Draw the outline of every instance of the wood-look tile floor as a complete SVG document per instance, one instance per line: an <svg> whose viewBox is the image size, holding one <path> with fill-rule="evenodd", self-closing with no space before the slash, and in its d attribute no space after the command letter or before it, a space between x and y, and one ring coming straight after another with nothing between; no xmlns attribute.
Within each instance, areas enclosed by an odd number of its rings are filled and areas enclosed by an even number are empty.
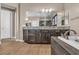
<svg viewBox="0 0 79 59"><path fill-rule="evenodd" d="M23 42L13 41L8 41L6 42L2 42L2 44L0 46L0 55L51 55L51 45L49 44L28 44Z"/></svg>

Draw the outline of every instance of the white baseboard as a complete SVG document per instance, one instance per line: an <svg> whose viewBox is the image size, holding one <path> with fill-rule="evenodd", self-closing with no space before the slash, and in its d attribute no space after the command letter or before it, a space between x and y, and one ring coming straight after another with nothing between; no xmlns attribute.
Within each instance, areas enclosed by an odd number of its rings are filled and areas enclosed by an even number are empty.
<svg viewBox="0 0 79 59"><path fill-rule="evenodd" d="M24 42L24 40L16 39L16 41Z"/></svg>
<svg viewBox="0 0 79 59"><path fill-rule="evenodd" d="M1 42L0 40L0 44L1 46Z"/></svg>

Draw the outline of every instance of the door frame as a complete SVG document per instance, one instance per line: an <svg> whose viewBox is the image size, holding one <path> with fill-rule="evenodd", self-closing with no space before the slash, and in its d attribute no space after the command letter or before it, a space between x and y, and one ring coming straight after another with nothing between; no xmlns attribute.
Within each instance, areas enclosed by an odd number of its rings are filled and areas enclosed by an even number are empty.
<svg viewBox="0 0 79 59"><path fill-rule="evenodd" d="M14 37L9 37L12 38L16 38L16 27L15 29L16 25L16 8L14 8L14 7L3 4L0 4L0 12L2 8L14 11L14 17L13 15L14 19L14 24L15 22L14 27L15 28L14 30L15 34L14 32ZM1 38L1 23L0 25L0 40ZM0 23L1 21L1 11L0 13Z"/></svg>

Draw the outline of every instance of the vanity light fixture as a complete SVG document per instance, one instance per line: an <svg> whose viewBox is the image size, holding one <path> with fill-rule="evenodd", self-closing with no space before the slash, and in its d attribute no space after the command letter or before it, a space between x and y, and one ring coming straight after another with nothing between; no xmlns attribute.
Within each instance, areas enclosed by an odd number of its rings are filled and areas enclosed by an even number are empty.
<svg viewBox="0 0 79 59"><path fill-rule="evenodd" d="M47 9L42 9L42 12L50 12L55 11L55 9L49 8Z"/></svg>
<svg viewBox="0 0 79 59"><path fill-rule="evenodd" d="M49 11L50 12L55 11L55 9L50 8Z"/></svg>
<svg viewBox="0 0 79 59"><path fill-rule="evenodd" d="M45 9L45 12L49 12L49 9Z"/></svg>
<svg viewBox="0 0 79 59"><path fill-rule="evenodd" d="M42 12L45 12L45 9L42 9Z"/></svg>

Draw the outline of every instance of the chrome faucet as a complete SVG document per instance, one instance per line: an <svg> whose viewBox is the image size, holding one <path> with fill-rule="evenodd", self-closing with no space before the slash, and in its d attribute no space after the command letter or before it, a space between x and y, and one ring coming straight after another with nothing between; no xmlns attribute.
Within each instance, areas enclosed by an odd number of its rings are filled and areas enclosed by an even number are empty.
<svg viewBox="0 0 79 59"><path fill-rule="evenodd" d="M69 34L70 36L70 32L73 31L75 35L77 34L75 30L70 30L72 29L69 30L64 33L64 37L68 39L68 32Z"/></svg>

